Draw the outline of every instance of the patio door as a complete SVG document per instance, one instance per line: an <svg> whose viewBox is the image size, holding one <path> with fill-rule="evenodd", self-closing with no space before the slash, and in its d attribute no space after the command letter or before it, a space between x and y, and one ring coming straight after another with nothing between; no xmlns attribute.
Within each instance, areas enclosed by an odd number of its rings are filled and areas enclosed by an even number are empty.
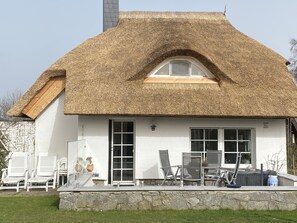
<svg viewBox="0 0 297 223"><path fill-rule="evenodd" d="M111 157L110 162L111 172L110 170L111 178L111 184L124 183L122 184L129 183L133 183L134 179L134 121L118 121L112 120L112 128L111 135L112 133L111 142Z"/></svg>

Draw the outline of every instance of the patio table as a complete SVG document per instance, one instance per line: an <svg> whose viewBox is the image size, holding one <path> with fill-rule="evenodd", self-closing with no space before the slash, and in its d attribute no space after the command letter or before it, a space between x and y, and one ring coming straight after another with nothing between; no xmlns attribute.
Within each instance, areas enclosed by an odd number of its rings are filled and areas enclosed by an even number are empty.
<svg viewBox="0 0 297 223"><path fill-rule="evenodd" d="M214 178L215 176L211 174L208 175L208 170L214 170L218 171L222 168L218 166L204 166L203 165L202 170L201 185L204 185L205 181L212 181L210 180L214 181ZM177 170L175 174L176 177L180 177L179 176L178 174L180 173L182 166L183 165L176 165L173 167L177 167Z"/></svg>

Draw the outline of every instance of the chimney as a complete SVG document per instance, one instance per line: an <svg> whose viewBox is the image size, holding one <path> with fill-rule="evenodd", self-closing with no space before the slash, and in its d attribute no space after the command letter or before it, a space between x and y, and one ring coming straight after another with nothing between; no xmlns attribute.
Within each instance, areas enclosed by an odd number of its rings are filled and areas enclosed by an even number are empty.
<svg viewBox="0 0 297 223"><path fill-rule="evenodd" d="M103 0L103 31L105 31L110 28L114 27L118 24L119 16L119 0Z"/></svg>

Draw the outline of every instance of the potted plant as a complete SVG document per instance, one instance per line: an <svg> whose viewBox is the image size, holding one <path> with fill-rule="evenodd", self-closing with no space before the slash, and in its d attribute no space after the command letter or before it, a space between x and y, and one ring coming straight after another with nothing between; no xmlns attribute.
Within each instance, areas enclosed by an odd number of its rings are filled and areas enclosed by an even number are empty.
<svg viewBox="0 0 297 223"><path fill-rule="evenodd" d="M285 159L281 159L281 149L279 152L274 154L269 157L269 155L268 154L267 163L267 168L269 172L267 185L270 186L278 186L278 174L285 165L286 163Z"/></svg>
<svg viewBox="0 0 297 223"><path fill-rule="evenodd" d="M83 158L81 157L77 157L77 159L75 167L75 171L78 173L82 171L82 164Z"/></svg>
<svg viewBox="0 0 297 223"><path fill-rule="evenodd" d="M94 168L94 166L92 162L92 157L90 156L86 158L87 163L88 161L87 166L87 170L88 172L92 172Z"/></svg>

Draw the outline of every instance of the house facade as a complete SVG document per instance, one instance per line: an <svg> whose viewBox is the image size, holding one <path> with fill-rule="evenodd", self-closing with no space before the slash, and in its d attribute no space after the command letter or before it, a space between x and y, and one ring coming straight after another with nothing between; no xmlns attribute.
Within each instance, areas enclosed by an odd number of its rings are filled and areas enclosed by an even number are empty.
<svg viewBox="0 0 297 223"><path fill-rule="evenodd" d="M271 50L235 29L222 13L168 12L129 12L120 14L118 24L99 35L84 42L60 59L45 71L29 90L9 112L10 116L26 116L35 120L36 130L35 149L36 155L41 152L54 153L61 157L69 156L69 171L74 171L75 161L69 155L69 142L82 142L83 157L91 156L94 164L93 172L99 174L99 178L109 184L118 183L136 183L140 180L155 180L163 177L160 167L158 150L168 149L171 163L177 165L181 164L182 152L199 151L204 155L210 150L222 150L223 157L222 164L226 167L234 167L237 153L242 152L242 168L259 168L262 163L265 169L271 168L270 163L271 158L275 153L282 164L286 164L286 118L297 116L297 105L291 105L297 96L296 88L286 66L286 60ZM282 167L281 172L286 172L286 166Z"/></svg>

